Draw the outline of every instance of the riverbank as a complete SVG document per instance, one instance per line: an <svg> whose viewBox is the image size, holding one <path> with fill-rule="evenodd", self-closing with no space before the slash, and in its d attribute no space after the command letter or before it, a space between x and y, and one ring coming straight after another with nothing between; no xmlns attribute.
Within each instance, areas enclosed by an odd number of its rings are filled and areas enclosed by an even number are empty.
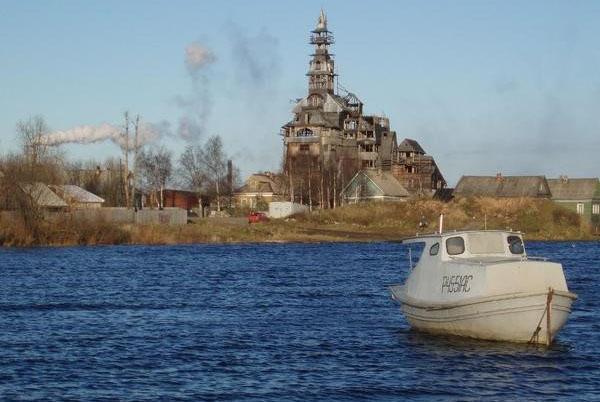
<svg viewBox="0 0 600 402"><path fill-rule="evenodd" d="M330 210L318 210L309 214L250 225L245 218L212 218L196 219L183 226L155 225L120 225L97 221L64 221L40 222L33 232L18 222L0 222L0 246L53 246L115 244L153 244L228 243L257 242L340 242L397 241L416 234L438 231L438 214L445 213L445 230L474 229L510 229L524 231L527 240L600 240L599 236L593 234L589 226L581 222L578 215L547 200L525 199L466 199L447 203L430 200L419 200L403 203L378 203L350 205ZM421 222L427 222L427 227L419 228Z"/></svg>

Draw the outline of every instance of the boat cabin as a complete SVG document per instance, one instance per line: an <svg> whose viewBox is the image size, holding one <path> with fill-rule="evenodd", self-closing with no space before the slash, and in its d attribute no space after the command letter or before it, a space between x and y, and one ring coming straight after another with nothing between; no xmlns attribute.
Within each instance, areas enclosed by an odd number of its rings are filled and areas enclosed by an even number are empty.
<svg viewBox="0 0 600 402"><path fill-rule="evenodd" d="M404 240L402 244L425 243L421 259L435 259L443 261L468 260L483 262L511 259L526 259L526 254L521 233L517 232L489 230L491 231L471 231L451 232L440 234L426 235Z"/></svg>

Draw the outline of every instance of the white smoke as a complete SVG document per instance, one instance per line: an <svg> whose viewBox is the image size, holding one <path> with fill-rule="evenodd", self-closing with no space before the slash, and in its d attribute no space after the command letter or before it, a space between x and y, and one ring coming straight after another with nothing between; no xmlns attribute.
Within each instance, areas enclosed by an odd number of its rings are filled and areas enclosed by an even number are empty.
<svg viewBox="0 0 600 402"><path fill-rule="evenodd" d="M198 42L193 42L186 47L185 52L185 63L190 73L195 73L216 60L214 53L200 43Z"/></svg>
<svg viewBox="0 0 600 402"><path fill-rule="evenodd" d="M110 141L116 144L123 149L126 147L126 143L129 142L129 148L134 148L134 129L129 129L129 140L127 141L124 128L106 123L96 126L87 125L75 127L71 129L63 131L55 131L46 135L46 140L47 144L52 146L71 143L82 144L88 144L106 141ZM158 140L163 134L160 126L146 123L140 123L138 144L141 146Z"/></svg>

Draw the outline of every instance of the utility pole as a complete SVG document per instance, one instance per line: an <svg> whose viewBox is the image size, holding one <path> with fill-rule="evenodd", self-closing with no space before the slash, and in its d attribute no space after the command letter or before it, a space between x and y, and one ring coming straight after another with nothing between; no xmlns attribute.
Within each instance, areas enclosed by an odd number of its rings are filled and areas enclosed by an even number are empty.
<svg viewBox="0 0 600 402"><path fill-rule="evenodd" d="M288 170L289 176L290 196L290 200L293 204L294 200L294 189L292 173L293 169L293 160L294 159L290 158L288 160L288 166L289 166Z"/></svg>
<svg viewBox="0 0 600 402"><path fill-rule="evenodd" d="M124 114L125 119L125 123L124 142L125 140L124 149L125 168L124 175L124 187L126 206L128 208L130 207L129 188L129 161L128 157L129 153L129 115L127 110Z"/></svg>
<svg viewBox="0 0 600 402"><path fill-rule="evenodd" d="M138 154L139 146L139 122L140 118L139 113L136 117L134 125L135 132L134 137L134 151L133 172L132 179L133 183L132 188L132 198L135 210L137 211L137 205L135 195L136 191L137 173Z"/></svg>

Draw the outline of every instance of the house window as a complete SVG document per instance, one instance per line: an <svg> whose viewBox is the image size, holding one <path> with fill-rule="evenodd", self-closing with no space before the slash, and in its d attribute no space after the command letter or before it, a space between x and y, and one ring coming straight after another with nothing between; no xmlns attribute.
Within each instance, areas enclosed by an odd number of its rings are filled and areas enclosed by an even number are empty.
<svg viewBox="0 0 600 402"><path fill-rule="evenodd" d="M593 214L596 215L600 214L600 204L593 204L592 211Z"/></svg>
<svg viewBox="0 0 600 402"><path fill-rule="evenodd" d="M314 136L314 132L311 130L307 128L302 128L304 129L299 130L296 135L298 137L305 137Z"/></svg>
<svg viewBox="0 0 600 402"><path fill-rule="evenodd" d="M310 148L311 147L307 144L301 144L299 148L300 151L303 152L308 152Z"/></svg>
<svg viewBox="0 0 600 402"><path fill-rule="evenodd" d="M577 203L576 209L578 214L583 215L584 213L584 204L582 203Z"/></svg>

